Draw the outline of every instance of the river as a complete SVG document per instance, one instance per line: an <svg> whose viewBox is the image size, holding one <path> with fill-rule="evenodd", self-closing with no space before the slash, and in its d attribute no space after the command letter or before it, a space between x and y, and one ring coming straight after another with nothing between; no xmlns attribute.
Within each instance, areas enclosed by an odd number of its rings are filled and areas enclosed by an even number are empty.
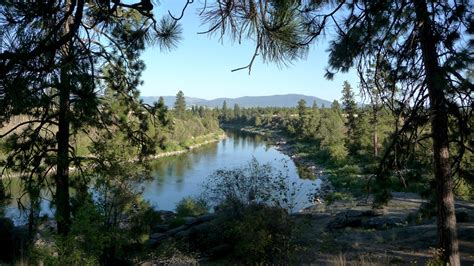
<svg viewBox="0 0 474 266"><path fill-rule="evenodd" d="M228 137L218 142L204 145L187 153L158 159L153 162L153 179L145 183L143 197L150 202L155 209L166 210L174 210L177 203L185 197L199 196L203 190L203 186L209 176L219 169L227 168L228 169L244 167L254 158L260 163L270 163L274 169L287 173L290 183L294 182L301 188L295 197L296 203L295 210L311 205L308 195L319 186L320 180L311 180L299 178L296 167L291 158L277 150L258 135L233 131L226 131ZM14 200L4 211L5 215L13 219L17 224L24 222L26 217L19 212L17 204ZM51 215L49 200L45 199L41 203L41 215Z"/></svg>

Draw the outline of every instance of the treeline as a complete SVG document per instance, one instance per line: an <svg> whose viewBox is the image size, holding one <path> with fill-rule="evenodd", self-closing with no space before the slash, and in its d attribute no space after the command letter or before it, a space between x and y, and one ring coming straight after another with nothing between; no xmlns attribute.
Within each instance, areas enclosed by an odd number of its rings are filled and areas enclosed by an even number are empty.
<svg viewBox="0 0 474 266"><path fill-rule="evenodd" d="M183 91L179 91L176 98L173 110L168 110L164 104L164 100L161 96L157 104L163 111L162 115L166 126L163 128L156 128L156 133L160 135L160 149L164 151L170 151L182 148L186 148L194 144L198 144L203 141L210 140L217 138L223 133L220 128L217 114L211 110L202 108L199 111L194 109L190 110L187 109Z"/></svg>
<svg viewBox="0 0 474 266"><path fill-rule="evenodd" d="M397 135L397 131L405 124L404 114L395 114L388 107L381 104L376 94L372 95L368 104L358 105L355 100L353 89L348 82L344 82L340 102L336 100L329 107L319 106L314 102L310 108L304 100L300 100L295 108L241 108L237 105L229 109L224 101L223 107L218 110L220 123L229 126L249 126L273 130L277 130L287 136L293 143L298 153L304 157L315 161L334 173L334 183L348 184L344 187L349 191L359 190L356 194L369 192L382 193L381 197L386 199L388 190L399 190L414 191L429 196L434 183L432 165L432 140L428 137L430 132L428 127L418 127L417 136L411 135L402 136L397 142L393 141ZM468 171L460 171L456 177L455 188L455 193L465 199L473 199L472 179ZM463 169L472 169L472 163L468 159L464 159L459 163ZM428 136L417 141L416 145L401 145L400 142L407 143L423 135ZM375 175L382 175L387 177L381 179L369 178ZM459 152L453 144L452 150L455 154ZM335 179L344 177L344 181ZM372 182L369 187L367 182Z"/></svg>
<svg viewBox="0 0 474 266"><path fill-rule="evenodd" d="M386 144L386 140L393 131L395 118L390 112L382 107L371 104L358 106L355 102L351 86L346 82L344 86L344 96L341 100L342 104L336 100L329 107L319 106L314 101L310 108L305 100L300 100L295 108L280 108L276 107L260 108L241 108L236 104L233 109L227 108L225 101L219 112L219 120L224 124L233 124L278 129L299 141L313 144L320 152L320 158L327 157L332 163L341 164L347 162L350 156L364 157L368 159L378 157Z"/></svg>

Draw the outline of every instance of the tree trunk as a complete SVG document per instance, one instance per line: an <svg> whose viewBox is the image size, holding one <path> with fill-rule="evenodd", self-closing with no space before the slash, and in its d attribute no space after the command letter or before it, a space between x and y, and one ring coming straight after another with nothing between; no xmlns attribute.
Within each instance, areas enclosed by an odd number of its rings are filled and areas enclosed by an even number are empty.
<svg viewBox="0 0 474 266"><path fill-rule="evenodd" d="M58 227L58 234L67 235L69 231L70 220L69 183L69 140L70 136L69 131L69 110L70 106L69 99L70 90L67 81L65 70L61 69L61 80L59 106L58 131L57 136L58 145L57 158L57 171L55 183L56 183L56 195L55 200L57 209L56 212L56 219Z"/></svg>
<svg viewBox="0 0 474 266"><path fill-rule="evenodd" d="M69 179L69 144L70 134L69 130L70 122L70 90L71 84L69 76L70 63L70 57L72 46L71 41L62 47L62 65L60 71L60 83L58 87L59 93L59 103L58 126L57 139L58 143L57 152L57 171L55 179L56 188L55 195L56 211L55 216L57 224L58 233L62 235L67 235L69 232L69 228L71 223L70 210ZM70 23L72 23L72 17L69 17L65 23L63 34L67 34L70 29ZM72 4L69 0L67 6L68 10Z"/></svg>
<svg viewBox="0 0 474 266"><path fill-rule="evenodd" d="M376 126L375 124L375 128L373 136L374 153L374 157L378 157L378 136Z"/></svg>
<svg viewBox="0 0 474 266"><path fill-rule="evenodd" d="M373 130L373 150L375 159L377 156L378 158L378 131L377 133L378 129L378 101L376 100L373 101L376 103L373 103L373 111L372 109L373 114L372 118Z"/></svg>
<svg viewBox="0 0 474 266"><path fill-rule="evenodd" d="M440 70L436 45L437 41L433 35L433 30L427 9L427 5L425 0L415 0L415 6L417 23L420 28L420 41L425 73L425 80L428 90L430 100L431 120L434 160L434 170L436 181L436 189L438 240L438 248L442 249L443 260L452 266L456 266L460 265L460 258L458 246L453 190L453 183L450 166L449 159L448 122L448 115L444 90L447 85L445 79Z"/></svg>

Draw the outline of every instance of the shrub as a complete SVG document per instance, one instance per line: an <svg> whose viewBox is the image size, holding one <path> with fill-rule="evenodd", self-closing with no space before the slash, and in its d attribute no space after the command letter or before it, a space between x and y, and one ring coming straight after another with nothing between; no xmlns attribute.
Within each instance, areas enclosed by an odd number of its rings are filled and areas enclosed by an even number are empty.
<svg viewBox="0 0 474 266"><path fill-rule="evenodd" d="M230 201L222 205L217 213L217 217L209 226L200 228L188 236L186 242L190 247L198 250L214 259L223 257L240 262L247 263L283 263L289 261L296 247L293 243L292 238L294 225L289 214L283 209L278 207L261 204L244 204L234 201Z"/></svg>
<svg viewBox="0 0 474 266"><path fill-rule="evenodd" d="M269 164L260 164L254 159L245 168L218 170L209 180L205 193L207 199L216 205L216 218L206 226L200 226L198 230L194 230L187 238L186 243L191 247L205 253L214 258L222 256L246 263L280 263L288 262L295 248L292 239L294 225L288 211L292 209L296 192L291 190L292 185L288 183L288 176L279 171L275 171ZM188 201L182 201L183 205L187 205Z"/></svg>
<svg viewBox="0 0 474 266"><path fill-rule="evenodd" d="M241 214L229 218L228 231L224 232L231 242L236 244L233 249L233 256L237 258L243 258L245 262L249 263L262 262L281 262L288 260L292 251L291 238L291 222L288 213L282 209L277 207L271 207L259 204L243 206Z"/></svg>
<svg viewBox="0 0 474 266"><path fill-rule="evenodd" d="M328 194L325 199L327 204L329 205L335 202L336 201L354 201L354 197L349 193L339 192L333 192L329 194Z"/></svg>
<svg viewBox="0 0 474 266"><path fill-rule="evenodd" d="M217 170L208 180L205 186L204 198L213 203L218 205L227 202L237 202L248 205L256 203L280 207L290 211L295 207L295 195L299 192L299 187L289 181L288 172L278 171L269 164L261 164L254 158L249 163L247 167L242 168ZM287 167L282 168L287 169Z"/></svg>
<svg viewBox="0 0 474 266"><path fill-rule="evenodd" d="M176 207L176 211L177 215L181 217L192 216L197 216L205 214L209 209L207 202L203 199L196 199L189 197L183 199L178 203Z"/></svg>

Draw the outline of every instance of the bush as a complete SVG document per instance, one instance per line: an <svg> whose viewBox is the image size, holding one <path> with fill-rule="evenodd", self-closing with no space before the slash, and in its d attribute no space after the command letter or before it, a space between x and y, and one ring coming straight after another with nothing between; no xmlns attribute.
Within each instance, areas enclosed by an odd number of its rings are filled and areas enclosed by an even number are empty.
<svg viewBox="0 0 474 266"><path fill-rule="evenodd" d="M288 172L278 171L269 164L260 164L255 158L249 162L248 167L233 169L224 169L218 170L209 178L205 187L204 198L217 205L227 202L237 202L248 205L257 203L269 206L275 206L283 208L289 211L293 210L296 203L295 198L300 188L293 183L289 182ZM282 167L287 170L288 167Z"/></svg>
<svg viewBox="0 0 474 266"><path fill-rule="evenodd" d="M325 199L327 204L329 205L335 202L336 201L348 201L350 202L354 201L354 198L351 194L342 192L333 192L329 194L328 194Z"/></svg>
<svg viewBox="0 0 474 266"><path fill-rule="evenodd" d="M213 259L225 257L225 258L239 262L255 264L256 263L283 263L289 261L296 246L292 243L293 223L289 214L282 208L260 204L244 204L234 201L230 201L220 206L221 207L217 213L217 218L212 222L210 226L201 228L190 234L186 240L186 244L190 247L208 255Z"/></svg>
<svg viewBox="0 0 474 266"><path fill-rule="evenodd" d="M269 164L261 165L254 158L246 168L218 170L209 180L205 193L207 199L216 205L216 218L206 226L200 226L189 235L184 243L193 250L197 249L213 258L223 257L246 263L280 263L288 262L295 248L292 241L293 225L289 212L294 201L293 196L297 193L291 190L287 175L272 168ZM195 210L194 202L188 198L180 202L180 209L186 210L185 214L189 214L189 209Z"/></svg>
<svg viewBox="0 0 474 266"><path fill-rule="evenodd" d="M209 208L206 201L203 199L196 199L189 197L183 199L178 203L176 207L176 211L177 215L181 217L192 216L197 216L202 215L208 212Z"/></svg>
<svg viewBox="0 0 474 266"><path fill-rule="evenodd" d="M293 250L291 242L292 229L292 223L287 212L281 208L266 206L262 204L254 204L247 206L243 205L237 206L232 204L232 208L236 208L240 211L235 213L235 209L227 213L227 220L223 234L229 243L235 243L233 247L232 254L233 258L242 258L246 263L271 262L282 262L288 260Z"/></svg>

